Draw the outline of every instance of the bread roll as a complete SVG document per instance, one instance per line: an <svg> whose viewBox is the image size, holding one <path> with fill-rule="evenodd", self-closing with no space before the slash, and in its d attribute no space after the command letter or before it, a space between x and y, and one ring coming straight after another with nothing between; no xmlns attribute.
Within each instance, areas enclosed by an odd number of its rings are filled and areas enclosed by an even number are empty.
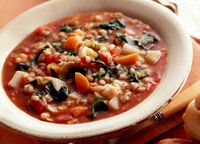
<svg viewBox="0 0 200 144"><path fill-rule="evenodd" d="M195 139L195 140L200 141L200 95L198 96L191 102L190 103L187 108L183 116L184 124L185 122L184 126L185 130L189 135Z"/></svg>

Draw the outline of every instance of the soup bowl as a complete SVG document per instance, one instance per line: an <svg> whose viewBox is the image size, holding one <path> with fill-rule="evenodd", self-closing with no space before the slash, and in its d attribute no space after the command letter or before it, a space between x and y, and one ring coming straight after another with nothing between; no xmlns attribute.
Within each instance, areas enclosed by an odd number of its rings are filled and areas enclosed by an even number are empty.
<svg viewBox="0 0 200 144"><path fill-rule="evenodd" d="M74 139L90 137L110 133L136 124L140 121L146 118L165 104L177 91L186 79L190 70L192 62L192 46L190 37L187 34L175 15L170 11L164 7L150 0L141 0L143 1L135 0L111 0L107 1L103 0L88 0L84 1L80 0L58 0L54 1L49 1L27 11L16 18L0 31L0 45L1 49L0 58L0 68L2 69L6 58L13 48L18 44L37 27L67 16L78 13L100 11L119 11L130 17L136 18L148 24L156 31L157 31L164 41L168 49L168 57L166 69L162 79L154 92L146 99L134 107L127 111L112 117L100 120L78 124L57 124L45 122L32 117L27 114L15 106L7 96L3 88L2 81L2 71L0 71L1 76L0 91L0 122L4 125L19 132L32 136L40 138L61 140L66 139Z"/></svg>

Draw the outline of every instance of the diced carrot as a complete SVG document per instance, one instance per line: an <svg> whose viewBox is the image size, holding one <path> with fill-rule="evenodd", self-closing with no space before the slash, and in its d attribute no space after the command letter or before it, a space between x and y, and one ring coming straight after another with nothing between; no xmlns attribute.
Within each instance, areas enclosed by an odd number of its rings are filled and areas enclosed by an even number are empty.
<svg viewBox="0 0 200 144"><path fill-rule="evenodd" d="M66 50L73 50L77 48L78 48L80 41L78 37L76 36L72 36L70 37L65 41L63 45Z"/></svg>
<svg viewBox="0 0 200 144"><path fill-rule="evenodd" d="M78 117L82 115L87 114L88 110L89 109L85 106L77 106L72 108L71 109L71 113L72 113L74 117Z"/></svg>
<svg viewBox="0 0 200 144"><path fill-rule="evenodd" d="M124 56L114 58L114 61L117 63L124 65L132 65L136 63L139 59L140 57L138 53L135 53L131 54Z"/></svg>
<svg viewBox="0 0 200 144"><path fill-rule="evenodd" d="M76 72L75 75L76 89L78 91L82 93L86 93L89 89L90 87L88 79L83 75L79 72Z"/></svg>
<svg viewBox="0 0 200 144"><path fill-rule="evenodd" d="M53 63L51 63L47 65L47 74L49 75L53 74L51 73L51 69L53 69L57 75L58 75L60 68L57 64Z"/></svg>

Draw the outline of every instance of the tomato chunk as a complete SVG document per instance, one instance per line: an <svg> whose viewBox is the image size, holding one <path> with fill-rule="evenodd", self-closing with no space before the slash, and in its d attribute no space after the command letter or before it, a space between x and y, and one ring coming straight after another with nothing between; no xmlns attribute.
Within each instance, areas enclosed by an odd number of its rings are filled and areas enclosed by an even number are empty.
<svg viewBox="0 0 200 144"><path fill-rule="evenodd" d="M40 113L44 112L45 108L45 104L44 103L41 99L37 98L38 99L34 98L31 98L30 105L30 106L36 113Z"/></svg>
<svg viewBox="0 0 200 144"><path fill-rule="evenodd" d="M38 28L34 31L34 34L38 36L42 36L49 35L51 31L51 29L49 27L43 26Z"/></svg>

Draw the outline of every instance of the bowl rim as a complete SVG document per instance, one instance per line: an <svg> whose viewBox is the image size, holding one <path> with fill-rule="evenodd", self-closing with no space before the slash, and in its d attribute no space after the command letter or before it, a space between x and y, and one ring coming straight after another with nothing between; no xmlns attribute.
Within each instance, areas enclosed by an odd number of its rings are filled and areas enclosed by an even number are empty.
<svg viewBox="0 0 200 144"><path fill-rule="evenodd" d="M186 79L188 75L191 68L192 60L192 46L190 37L186 33L180 25L180 32L183 36L186 41L184 42L187 48L188 46L187 52L188 60L184 69L184 73L180 74L179 80L169 93L170 96L166 97L159 105L153 107L148 111L146 115L141 117L137 117L131 116L122 120L121 119L123 114L124 116L127 112L108 118L92 122L72 125L56 124L45 122L39 120L35 120L35 118L31 118L28 120L34 121L31 126L27 126L27 120L21 120L25 123L21 123L13 119L13 115L17 119L19 115L23 115L25 117L29 115L18 109L14 111L17 113L10 113L9 115L10 110L4 111L1 110L6 108L3 102L8 103L7 99L2 99L2 106L0 103L0 123L9 127L17 131L36 137L51 139L66 139L81 138L94 136L98 135L112 132L120 129L134 125L138 122L146 118L146 117L154 112L170 99L171 97L177 90L180 86ZM30 13L33 13L33 11L41 10L43 7L64 1L65 0L58 0L56 1L49 1L30 9L10 22L8 25L1 29L0 34L0 38L3 38L2 33L5 33L8 29L12 28L12 24L21 20L25 17ZM135 2L139 3L143 5L152 7L157 10L159 9L169 19L173 19L173 21L178 22L176 16L171 12L165 8L154 2L149 0L137 1L127 0L123 1ZM15 108L11 101L10 102L10 109ZM118 0L109 0L112 1L120 1ZM96 0L102 2L104 0ZM124 124L123 121L127 121ZM76 0L74 1L80 1Z"/></svg>

